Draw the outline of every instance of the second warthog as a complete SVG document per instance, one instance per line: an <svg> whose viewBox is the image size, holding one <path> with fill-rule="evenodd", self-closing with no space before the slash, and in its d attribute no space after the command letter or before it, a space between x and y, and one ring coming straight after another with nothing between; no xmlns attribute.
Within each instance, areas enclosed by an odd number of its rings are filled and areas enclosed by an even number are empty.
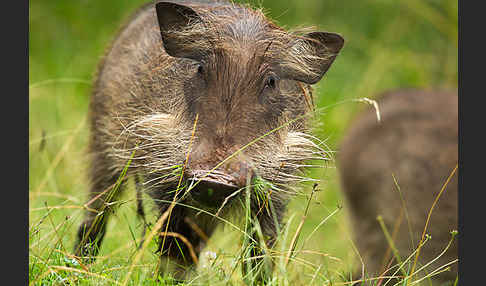
<svg viewBox="0 0 486 286"><path fill-rule="evenodd" d="M381 276L408 276L412 270L419 270L418 275L411 278L415 281L429 274L434 283L453 282L457 275L457 237L448 248L452 236L451 231L458 229L458 191L456 167L458 163L458 97L456 92L405 90L386 93L378 98L378 112L370 107L356 118L340 144L337 162L341 178L342 187L347 201L357 246L364 263L364 277L371 278ZM420 241L425 242L419 251L417 264L415 260ZM439 271L448 267L452 269L432 276L433 271ZM429 222L427 216L434 205ZM365 285L374 285L375 279ZM360 267L359 275L363 275ZM379 113L381 120L376 117ZM425 229L427 235L423 235Z"/></svg>

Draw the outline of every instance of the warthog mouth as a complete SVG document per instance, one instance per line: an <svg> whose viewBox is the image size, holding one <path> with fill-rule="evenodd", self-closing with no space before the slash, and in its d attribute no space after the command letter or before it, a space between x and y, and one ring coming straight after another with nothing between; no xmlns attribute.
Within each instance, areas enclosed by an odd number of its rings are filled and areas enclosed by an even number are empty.
<svg viewBox="0 0 486 286"><path fill-rule="evenodd" d="M189 193L197 202L209 207L216 207L221 205L224 201L227 198L240 189L237 183L238 181L236 177L227 174L218 170L209 171L211 170L192 170L187 178Z"/></svg>

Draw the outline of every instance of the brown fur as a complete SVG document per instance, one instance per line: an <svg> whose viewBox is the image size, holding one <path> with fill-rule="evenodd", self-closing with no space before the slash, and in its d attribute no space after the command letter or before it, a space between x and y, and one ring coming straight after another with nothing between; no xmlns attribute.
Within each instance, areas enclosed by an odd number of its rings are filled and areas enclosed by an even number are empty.
<svg viewBox="0 0 486 286"><path fill-rule="evenodd" d="M121 30L100 64L90 104L91 134L90 144L91 168L89 176L91 181L90 206L98 212L89 212L79 229L76 254L94 256L102 241L109 212L106 207L118 197L123 188L123 183L113 196L108 194L130 159L126 178L137 176L138 185L155 200L161 214L166 211L179 181L180 172L174 172L174 166L184 166L184 184L191 177L218 167L214 172L213 177L226 178L242 189L245 185L247 176L260 176L280 189L272 190L271 195L279 224L284 212L292 184L305 179L297 175L308 159L325 159L325 154L307 133L307 115L309 111L309 98L312 94L310 85L320 80L333 61L343 44L342 37L332 33L316 32L305 35L288 33L271 22L260 12L245 6L222 2L180 2L184 4L160 3L148 5L137 12ZM185 222L184 217L190 217L208 237L214 229L215 222L211 217L183 207L175 207L167 231L180 233L199 251L205 243ZM273 218L268 212L257 212L258 203L253 203L253 211L268 239L267 244L271 246L277 234ZM190 265L192 261L183 261L183 257L189 257L186 246L181 243L182 255L172 237L168 237L161 252L185 265ZM214 206L209 206L194 195L188 194L179 202L214 211ZM230 156L235 157L222 165L223 160ZM193 137L192 130L195 123L197 128ZM191 152L186 166L187 151Z"/></svg>
<svg viewBox="0 0 486 286"><path fill-rule="evenodd" d="M378 103L382 122L377 122L376 111L370 108L358 116L340 144L338 159L338 164L343 190L347 199L357 246L364 261L365 270L370 278L383 274L384 266L389 260L384 259L388 244L376 216L381 215L391 236L397 222L402 214L402 220L394 241L402 260L406 259L417 246L421 238L429 210L446 181L458 162L458 104L457 93L434 91L410 91L391 92L379 98ZM439 255L451 238L450 230L457 230L458 195L457 176L456 171L433 211L427 232L432 238L422 247L419 262L425 264ZM438 261L427 268L429 272L457 258L457 243L455 240L451 247ZM457 262L448 271L432 278L435 283L453 281L457 274ZM399 187L404 197L406 212L401 214L402 203L392 175L396 178ZM384 275L394 274L392 270Z"/></svg>

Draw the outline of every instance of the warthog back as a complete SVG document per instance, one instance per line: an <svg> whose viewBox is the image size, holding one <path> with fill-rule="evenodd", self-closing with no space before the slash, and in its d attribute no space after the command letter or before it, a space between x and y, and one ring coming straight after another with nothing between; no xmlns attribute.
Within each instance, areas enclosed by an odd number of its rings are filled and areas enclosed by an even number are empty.
<svg viewBox="0 0 486 286"><path fill-rule="evenodd" d="M396 266L384 274L385 269L397 264L397 260L390 261L395 255L395 251L389 249L389 243L377 217L382 219L402 262L406 260L418 246L422 236L429 212L440 192L446 186L432 212L427 227L426 233L431 236L421 248L418 262L414 270L437 258L446 247L451 239L451 230L457 230L458 202L457 170L446 185L448 179L458 163L458 97L456 92L402 90L385 94L377 100L381 119L378 123L376 111L370 107L356 118L341 142L338 155L338 167L343 190L347 200L356 243L364 262L365 270L370 278L379 275L389 276L396 272ZM415 280L458 258L456 238L446 252L434 262L419 273ZM457 273L457 263L453 263L450 270L430 278L435 282L455 281ZM405 274L412 267L415 257L414 255L404 267ZM398 271L395 275L404 275L403 271Z"/></svg>

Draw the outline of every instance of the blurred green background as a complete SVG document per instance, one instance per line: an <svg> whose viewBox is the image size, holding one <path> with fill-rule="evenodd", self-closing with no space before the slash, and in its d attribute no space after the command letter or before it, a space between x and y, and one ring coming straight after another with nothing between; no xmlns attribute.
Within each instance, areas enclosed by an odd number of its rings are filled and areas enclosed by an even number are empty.
<svg viewBox="0 0 486 286"><path fill-rule="evenodd" d="M29 1L29 129L30 267L39 259L49 262L52 247L67 252L71 251L77 225L82 217L80 206L84 203L87 187L85 176L87 163L85 154L88 132L85 120L93 75L104 50L125 18L145 1L105 1L85 0L71 1L49 0ZM269 17L285 28L313 26L320 30L340 33L345 39L345 46L328 72L316 87L317 106L320 111L314 134L323 139L331 150L337 150L338 142L353 116L366 105L352 100L365 97L372 98L387 90L399 88L437 88L456 89L458 84L458 1L444 0L296 0L289 1L263 0L250 2L253 6L263 7ZM322 179L319 192L312 204L303 231L303 237L312 232L320 222L340 206L345 206L322 225L303 247L329 255L301 254L303 258L316 263L330 263L329 271L347 271L355 261L346 214L346 203L339 192L339 183L334 164L330 163L325 168L311 172L312 177ZM109 231L101 254L108 254L131 242L132 226L138 237L139 223L135 219L134 191L126 194L127 203L122 206L120 214L115 216L109 227L115 231ZM299 196L291 203L288 216L294 218L290 223L295 230L305 207L306 196ZM234 235L216 237L209 246L214 248L230 248ZM311 193L308 185L305 193ZM127 247L129 255L134 251Z"/></svg>

